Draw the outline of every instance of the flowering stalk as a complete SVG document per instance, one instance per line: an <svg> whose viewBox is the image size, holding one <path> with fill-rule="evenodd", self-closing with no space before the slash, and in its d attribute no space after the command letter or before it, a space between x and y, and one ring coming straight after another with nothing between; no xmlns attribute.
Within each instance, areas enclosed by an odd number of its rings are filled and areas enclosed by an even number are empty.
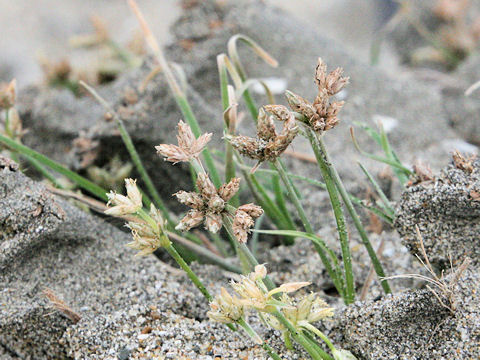
<svg viewBox="0 0 480 360"><path fill-rule="evenodd" d="M320 348L310 341L289 322L282 312L276 309L272 314L280 323L286 327L294 339L296 341L307 351L314 360L327 360L327 358L323 357L320 352L320 351L324 352Z"/></svg>
<svg viewBox="0 0 480 360"><path fill-rule="evenodd" d="M334 182L351 217L371 260L377 276L380 280L381 285L386 294L391 293L391 290L387 280L385 278L385 274L382 266L371 243L358 215L339 175L332 163L323 141L322 137L317 134L315 134L316 141L311 142L314 152L319 154L321 159L325 159L325 164L328 168Z"/></svg>
<svg viewBox="0 0 480 360"><path fill-rule="evenodd" d="M245 331L256 343L261 345L262 347L268 354L271 357L275 360L281 360L281 357L264 341L260 338L260 337L250 325L243 319L245 318L241 318L241 319L237 321L237 324L242 327Z"/></svg>
<svg viewBox="0 0 480 360"><path fill-rule="evenodd" d="M314 151L320 171L325 182L336 221L337 225L337 231L339 235L340 242L344 267L346 287L344 300L347 305L353 302L355 297L353 270L349 245L348 237L346 229L345 219L335 183L333 180L329 166L330 163L325 159L325 154L320 151L318 146L316 146L316 139L314 131L308 128L306 131L307 138L308 138Z"/></svg>
<svg viewBox="0 0 480 360"><path fill-rule="evenodd" d="M167 80L167 82L180 109L185 119L191 128L196 137L200 136L201 132L198 122L191 108L187 98L177 81L158 43L143 16L137 4L134 0L129 0L128 2L139 22L145 37L147 43L153 52ZM214 183L217 187L221 185L221 181L214 163L213 159L209 150L205 148L202 153L204 157L207 167Z"/></svg>
<svg viewBox="0 0 480 360"><path fill-rule="evenodd" d="M228 52L234 67L226 55L220 55L223 60L226 69L228 69L238 91L243 88L242 92L245 103L255 123L257 124L259 115L258 108L247 86L247 76L237 51L237 44L240 40L249 47L261 58L268 64L273 67L278 67L278 62L272 57L251 38L242 34L237 34L230 38L228 44ZM255 175L242 170L245 176L250 176L251 181L247 183L253 182L259 191L264 194L262 201L257 200L267 213L272 221L277 224L281 218L282 224L281 228L296 230L296 227L292 220L288 211L278 211L277 206L272 202L259 182L255 179ZM284 203L283 192L277 192L277 196L280 204ZM272 178L272 184L275 188L274 180ZM291 244L291 241L286 242ZM265 86L266 90L269 88Z"/></svg>
<svg viewBox="0 0 480 360"><path fill-rule="evenodd" d="M164 229L165 221L152 203L149 214L143 209L142 196L134 180L130 179L125 179L125 186L127 191L127 195L120 195L112 191L106 195L109 200L107 205L113 205L104 212L108 215L120 216L125 215L136 215L142 219L145 223L134 221L130 221L127 226L132 230L133 241L126 245L140 251L137 255L147 255L151 254L159 248L164 248L184 271L194 284L208 301L212 301L213 298L201 281L172 245ZM231 324L226 325L233 330L236 328Z"/></svg>
<svg viewBox="0 0 480 360"><path fill-rule="evenodd" d="M298 324L302 326L302 327L320 337L327 345L331 351L334 356L334 360L356 360L356 357L347 350L339 350L335 348L335 347L328 337L324 334L317 328L307 322L304 321Z"/></svg>

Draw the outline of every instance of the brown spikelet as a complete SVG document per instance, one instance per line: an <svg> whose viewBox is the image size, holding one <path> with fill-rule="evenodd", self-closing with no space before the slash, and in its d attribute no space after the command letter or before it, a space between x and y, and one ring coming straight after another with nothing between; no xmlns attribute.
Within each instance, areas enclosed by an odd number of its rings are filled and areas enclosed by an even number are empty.
<svg viewBox="0 0 480 360"><path fill-rule="evenodd" d="M263 213L263 209L259 206L252 203L248 203L248 204L241 205L238 209L240 211L242 211L246 213L254 218L256 218L260 217Z"/></svg>
<svg viewBox="0 0 480 360"><path fill-rule="evenodd" d="M200 173L197 178L196 184L198 188L200 194L204 200L209 201L213 196L217 195L217 190L215 186L206 173Z"/></svg>
<svg viewBox="0 0 480 360"><path fill-rule="evenodd" d="M157 153L165 158L165 160L175 163L182 162L187 162L199 157L201 153L211 139L212 135L211 133L206 133L202 135L197 139L194 135L189 125L180 120L178 127L178 132L177 137L178 145L166 144L162 144L156 147Z"/></svg>
<svg viewBox="0 0 480 360"><path fill-rule="evenodd" d="M315 73L315 81L318 87L318 92L312 104L298 95L288 91L286 93L287 100L291 109L301 114L304 118L302 121L308 125L316 132L321 133L332 129L340 122L337 116L345 102L331 102L330 98L342 90L349 83L349 78L343 76L343 68L338 68L327 74L327 66L320 57Z"/></svg>
<svg viewBox="0 0 480 360"><path fill-rule="evenodd" d="M268 116L265 112L263 108L260 108L259 113L257 120L257 133L260 138L266 141L268 141L276 136L275 125L274 127L274 122L271 116Z"/></svg>
<svg viewBox="0 0 480 360"><path fill-rule="evenodd" d="M203 220L204 218L204 213L200 211L194 210L190 210L178 224L175 229L178 230L183 231L187 231L194 227L198 226Z"/></svg>
<svg viewBox="0 0 480 360"><path fill-rule="evenodd" d="M289 120L292 116L292 115L289 110L285 106L281 105L265 105L264 108L266 111L272 114L280 121L285 121Z"/></svg>
<svg viewBox="0 0 480 360"><path fill-rule="evenodd" d="M205 228L209 231L213 233L217 233L223 225L222 215L214 213L208 213L205 219Z"/></svg>
<svg viewBox="0 0 480 360"><path fill-rule="evenodd" d="M473 164L473 160L475 159L475 155L468 158L464 157L460 152L456 151L454 151L452 155L453 160L455 167L463 171L468 173L472 173L474 169Z"/></svg>
<svg viewBox="0 0 480 360"><path fill-rule="evenodd" d="M194 192L193 192L180 191L172 195L176 196L178 201L183 204L194 209L198 210L202 210L204 203L203 205L203 200L200 195Z"/></svg>
<svg viewBox="0 0 480 360"><path fill-rule="evenodd" d="M243 155L249 157L249 158L264 161L263 150L261 144L257 139L245 136L233 136L227 135L225 139L229 140L230 144Z"/></svg>
<svg viewBox="0 0 480 360"><path fill-rule="evenodd" d="M237 240L242 243L246 243L248 238L248 234L250 230L254 225L254 219L257 218L263 214L263 210L260 206L250 203L240 206L235 213L233 224L232 226L234 234Z"/></svg>
<svg viewBox="0 0 480 360"><path fill-rule="evenodd" d="M225 201L229 201L238 191L240 187L240 178L234 177L236 178L232 178L228 184L223 184L218 191L219 196Z"/></svg>
<svg viewBox="0 0 480 360"><path fill-rule="evenodd" d="M16 81L14 78L10 83L6 84L0 84L0 109L8 109L12 108L15 104L16 96Z"/></svg>

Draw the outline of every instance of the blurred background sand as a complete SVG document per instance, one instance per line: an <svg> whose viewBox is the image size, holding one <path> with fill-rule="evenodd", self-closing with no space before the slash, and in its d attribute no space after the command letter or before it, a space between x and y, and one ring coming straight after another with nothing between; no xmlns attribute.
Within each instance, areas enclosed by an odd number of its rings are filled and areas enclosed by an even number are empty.
<svg viewBox="0 0 480 360"><path fill-rule="evenodd" d="M92 31L89 16L96 15L104 19L114 39L118 41L125 41L130 38L137 28L137 22L130 12L125 0L0 0L0 22L2 30L0 37L0 81L6 81L15 76L21 87L41 79L42 73L38 63L38 58L41 54L52 60L57 60L71 55L73 50L68 47L68 41L72 36ZM390 0L266 0L270 4L280 7L305 23L305 27L313 27L326 36L340 42L351 52L363 60L368 61L370 45L376 29L391 11ZM181 12L181 0L137 0L159 40L166 45L171 38L168 29ZM382 50L380 66L391 70L396 64L395 57L387 45ZM74 62L83 62L77 51L73 59Z"/></svg>

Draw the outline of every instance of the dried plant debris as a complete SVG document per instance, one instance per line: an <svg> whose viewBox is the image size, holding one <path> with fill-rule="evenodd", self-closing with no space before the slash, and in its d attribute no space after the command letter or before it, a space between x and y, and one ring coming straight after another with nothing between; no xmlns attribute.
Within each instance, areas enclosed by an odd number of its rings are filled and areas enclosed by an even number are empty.
<svg viewBox="0 0 480 360"><path fill-rule="evenodd" d="M387 296L381 300L366 303L358 302L342 311L338 316L338 323L334 324L330 336L335 340L345 342L347 348L362 359L393 359L397 360L410 359L476 359L480 353L480 303L479 292L480 280L478 268L469 267L463 273L460 279L456 279L455 291L457 299L457 307L454 315L447 309L440 305L437 299L429 289L402 292Z"/></svg>
<svg viewBox="0 0 480 360"><path fill-rule="evenodd" d="M78 323L81 319L81 316L70 307L61 299L54 293L54 291L46 287L43 291L43 295L48 299L52 308L56 311L60 312L74 323Z"/></svg>
<svg viewBox="0 0 480 360"><path fill-rule="evenodd" d="M480 248L477 243L480 233L480 203L477 198L480 191L480 173L479 169L480 161L476 158L468 158L455 153L453 163L447 167L433 180L408 187L397 204L395 227L402 237L404 243L412 253L418 256L422 256L421 245L418 240L415 228L417 225L422 235L425 249L434 268L445 269L450 268L450 256L454 266L458 266L466 257L470 257L473 264L478 264L480 257Z"/></svg>
<svg viewBox="0 0 480 360"><path fill-rule="evenodd" d="M451 273L448 280L445 279L444 272L442 269L441 275L437 275L430 263L428 256L425 251L422 237L417 226L416 227L417 238L420 244L420 252L422 257L417 256L418 259L428 273L429 275L427 276L419 274L412 274L396 275L388 277L387 279L410 278L421 280L427 283L426 287L437 299L441 306L449 310L454 314L457 308L457 295L456 290L457 284L463 273L467 269L471 262L469 258L464 259L457 269L453 269L453 264L451 267Z"/></svg>

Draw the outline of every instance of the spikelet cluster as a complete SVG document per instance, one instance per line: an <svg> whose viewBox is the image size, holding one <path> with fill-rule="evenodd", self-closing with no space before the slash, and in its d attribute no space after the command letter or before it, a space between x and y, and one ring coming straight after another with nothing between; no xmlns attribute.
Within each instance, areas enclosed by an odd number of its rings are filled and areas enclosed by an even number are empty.
<svg viewBox="0 0 480 360"><path fill-rule="evenodd" d="M189 125L188 125L181 120L178 125L178 133L177 137L178 145L168 144L162 144L156 147L157 153L165 158L165 160L175 163L182 162L188 162L199 157L201 153L211 139L212 135L211 133L206 133L202 135L197 139L193 133Z"/></svg>
<svg viewBox="0 0 480 360"><path fill-rule="evenodd" d="M133 216L126 226L131 230L133 241L127 244L127 246L139 251L136 255L141 256L145 256L151 254L160 247L168 246L170 242L164 231L165 221L160 213L153 204L151 204L149 213L144 212L144 217L148 218L148 222L144 219ZM122 195L112 191L107 194L109 200L106 206L110 206L105 212L106 215L116 216L137 215L142 209L142 195L136 184L136 180L130 179L125 179L125 184L127 195Z"/></svg>
<svg viewBox="0 0 480 360"><path fill-rule="evenodd" d="M287 108L281 105L270 105L260 109L257 120L257 137L255 138L240 135L238 136L227 135L226 137L234 148L244 155L259 162L268 161L275 161L288 147L296 136L299 130L294 117ZM280 133L275 130L274 120L278 120L283 122L283 127ZM267 111L272 115L267 115Z"/></svg>
<svg viewBox="0 0 480 360"><path fill-rule="evenodd" d="M240 178L234 178L227 184L223 184L218 190L215 186L206 173L199 173L196 183L199 193L193 192L180 191L174 194L177 198L179 202L192 208L179 223L176 228L177 230L186 231L199 225L204 222L205 227L209 232L217 233L223 225L223 216L227 202L238 192L240 184Z"/></svg>
<svg viewBox="0 0 480 360"><path fill-rule="evenodd" d="M289 91L286 92L287 100L291 109L303 115L306 119L305 123L316 132L321 133L329 130L333 128L338 124L339 120L337 116L344 104L344 101L331 101L331 97L335 95L343 89L349 83L349 78L343 76L343 68L338 68L327 74L327 67L321 58L319 58L315 74L315 81L318 87L318 93L313 103L311 103L302 97Z"/></svg>

